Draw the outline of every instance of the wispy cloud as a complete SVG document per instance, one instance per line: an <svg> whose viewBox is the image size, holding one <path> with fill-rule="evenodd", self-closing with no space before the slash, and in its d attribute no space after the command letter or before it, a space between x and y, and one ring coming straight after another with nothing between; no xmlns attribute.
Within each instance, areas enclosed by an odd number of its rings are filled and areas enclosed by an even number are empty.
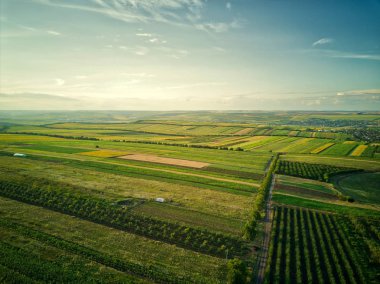
<svg viewBox="0 0 380 284"><path fill-rule="evenodd" d="M232 8L232 4L229 2L226 3L226 8L229 10L233 9Z"/></svg>
<svg viewBox="0 0 380 284"><path fill-rule="evenodd" d="M48 30L47 33L52 35L57 36L61 35L61 33L53 30Z"/></svg>
<svg viewBox="0 0 380 284"><path fill-rule="evenodd" d="M150 33L137 33L136 36L141 37L151 37L154 36Z"/></svg>
<svg viewBox="0 0 380 284"><path fill-rule="evenodd" d="M229 31L230 29L234 29L239 28L242 26L242 21L240 20L236 20L236 19L231 22L227 23L228 22L213 22L196 24L195 27L200 30L207 31L205 32L210 32L221 33Z"/></svg>
<svg viewBox="0 0 380 284"><path fill-rule="evenodd" d="M380 54L366 54L362 53L336 52L332 52L330 56L330 57L339 58L355 59L370 60L380 60Z"/></svg>
<svg viewBox="0 0 380 284"><path fill-rule="evenodd" d="M341 97L344 96L380 96L380 89L369 89L367 90L354 90L337 92L337 94L336 95Z"/></svg>
<svg viewBox="0 0 380 284"><path fill-rule="evenodd" d="M331 38L322 38L318 40L313 43L312 46L315 46L313 47L317 46L329 44L333 42L334 40Z"/></svg>
<svg viewBox="0 0 380 284"><path fill-rule="evenodd" d="M207 1L205 0L143 0L114 0L110 1L106 0L92 0L86 4L82 4L78 2L72 1L35 0L34 0L32 0L38 3L51 6L70 9L74 9L101 14L124 22L130 23L143 22L141 23L158 22L181 26L193 26L198 29L210 32L223 32L227 31L231 28L235 28L239 26L238 21L226 22L208 22L203 19L202 11ZM135 35L151 37L151 35L143 33ZM227 2L226 8L231 9L231 3Z"/></svg>

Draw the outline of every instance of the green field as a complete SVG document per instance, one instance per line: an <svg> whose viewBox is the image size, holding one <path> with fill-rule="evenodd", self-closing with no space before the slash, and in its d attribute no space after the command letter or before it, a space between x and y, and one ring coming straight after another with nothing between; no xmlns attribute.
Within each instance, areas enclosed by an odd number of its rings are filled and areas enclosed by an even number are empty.
<svg viewBox="0 0 380 284"><path fill-rule="evenodd" d="M351 129L302 125L311 118L338 119L344 125L344 117L357 118L356 114L259 113L173 113L169 116L159 112L132 114L141 119L133 120L129 114L92 114L94 121L85 114L73 113L74 120L66 120L59 114L41 114L40 118L31 115L30 123L22 113L8 119L0 137L0 279L5 283L222 283L258 283L261 274L265 283L376 283L378 240L376 239L380 217L378 191L380 165L377 142L363 141L349 134ZM361 153L350 156L358 145L366 145ZM367 258L357 254L359 250L367 251ZM25 157L15 157L13 153L22 153ZM365 115L369 119L376 119L376 115ZM231 281L232 277L240 277L238 282ZM266 247L270 254L265 258Z"/></svg>
<svg viewBox="0 0 380 284"><path fill-rule="evenodd" d="M356 200L360 202L372 204L380 205L380 198L379 194L380 186L380 173L363 173L359 174L351 175L338 176L333 179L334 185L341 191L346 194L352 196Z"/></svg>

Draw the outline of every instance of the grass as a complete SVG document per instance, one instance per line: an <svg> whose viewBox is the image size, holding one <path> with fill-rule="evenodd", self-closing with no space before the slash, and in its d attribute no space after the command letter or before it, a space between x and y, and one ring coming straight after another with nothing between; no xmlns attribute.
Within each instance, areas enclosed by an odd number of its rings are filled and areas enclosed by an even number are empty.
<svg viewBox="0 0 380 284"><path fill-rule="evenodd" d="M150 283L149 281L140 279L90 260L86 258L53 246L29 237L9 228L1 227L0 242L2 258L0 262L6 265L4 273L11 272L18 272L26 277L30 276L28 283L34 283L33 280L37 281L42 279L42 282L64 282L72 280L79 282L91 282L98 281L106 283L114 282L143 283ZM16 262L18 258L25 265L19 266ZM3 254L10 249L10 254ZM0 275L5 276L0 270ZM8 283L7 281L2 283Z"/></svg>
<svg viewBox="0 0 380 284"><path fill-rule="evenodd" d="M118 258L134 262L139 264L160 266L175 274L180 273L196 277L201 275L213 282L219 282L220 276L220 267L225 264L225 260L197 253L159 242L151 240L104 226L81 220L76 218L37 207L2 198L0 198L0 216L40 231L58 236L66 240L80 244L98 251L113 255Z"/></svg>
<svg viewBox="0 0 380 284"><path fill-rule="evenodd" d="M149 216L170 220L175 222L179 222L190 226L201 227L214 231L231 234L238 236L241 236L243 221L238 219L225 218L225 217L207 214L197 211L192 210L176 205L165 204L154 202L147 202L134 208L133 211Z"/></svg>
<svg viewBox="0 0 380 284"><path fill-rule="evenodd" d="M284 185L302 188L307 190L320 192L325 193L331 195L335 195L337 192L330 184L323 182L295 177L282 175L277 175L276 178L276 182L282 185Z"/></svg>
<svg viewBox="0 0 380 284"><path fill-rule="evenodd" d="M129 154L128 153L123 151L117 151L113 150L103 149L104 150L99 150L86 152L82 152L79 154L83 155L96 157L107 158L120 156L125 155Z"/></svg>
<svg viewBox="0 0 380 284"><path fill-rule="evenodd" d="M376 173L367 173L353 174L333 177L333 181L336 187L345 194L352 197L356 200L360 202L372 204L380 205L380 197L379 193L380 179L380 172Z"/></svg>
<svg viewBox="0 0 380 284"><path fill-rule="evenodd" d="M318 200L307 199L285 194L275 193L272 200L278 204L287 205L306 208L337 213L345 215L350 215L370 217L374 217L379 218L380 216L380 211L365 208L355 207L351 205L340 205L332 203L323 202Z"/></svg>
<svg viewBox="0 0 380 284"><path fill-rule="evenodd" d="M143 175L140 177L129 177L122 173L118 174L113 173L113 170L102 172L96 166L82 168L81 165L74 167L76 164L67 164L60 162L48 162L48 157L46 161L19 159L14 163L14 157L0 157L0 163L2 171L7 170L10 174L15 175L21 171L24 175L49 179L60 182L67 183L77 186L81 186L87 192L111 200L121 200L129 198L135 198L147 200L152 200L158 197L162 197L169 201L182 205L183 207L206 213L212 215L216 215L241 219L247 215L250 207L250 196L232 194L225 191L220 191L192 186L172 183L167 181L153 180L148 179Z"/></svg>
<svg viewBox="0 0 380 284"><path fill-rule="evenodd" d="M341 156L345 156L349 154L357 145L358 144L344 144L340 143L342 144L336 144L319 153L319 154L324 155Z"/></svg>
<svg viewBox="0 0 380 284"><path fill-rule="evenodd" d="M305 163L322 164L331 165L340 167L344 167L355 168L372 171L380 171L380 161L373 159L369 158L357 157L326 157L318 155L308 155L290 154L285 155L281 155L281 159L290 161L307 162Z"/></svg>
<svg viewBox="0 0 380 284"><path fill-rule="evenodd" d="M88 149L83 148L65 147L52 145L46 144L32 144L29 146L27 146L27 149L37 150L42 151L51 152L62 153L73 154L80 153L86 151L88 151Z"/></svg>

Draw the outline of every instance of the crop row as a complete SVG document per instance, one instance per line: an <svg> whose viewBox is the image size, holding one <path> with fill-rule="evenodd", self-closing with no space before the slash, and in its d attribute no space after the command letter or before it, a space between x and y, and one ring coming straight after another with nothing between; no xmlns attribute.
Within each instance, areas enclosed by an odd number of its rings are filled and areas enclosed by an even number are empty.
<svg viewBox="0 0 380 284"><path fill-rule="evenodd" d="M361 218L350 216L349 220L355 230L362 238L365 245L365 249L369 257L370 263L380 267L380 230L379 223L378 219L377 222L367 218Z"/></svg>
<svg viewBox="0 0 380 284"><path fill-rule="evenodd" d="M341 224L337 218L330 214L321 213L313 211L283 207L276 207L269 251L269 258L267 263L265 279L265 283L365 283L356 255L342 230Z"/></svg>
<svg viewBox="0 0 380 284"><path fill-rule="evenodd" d="M63 213L72 215L98 223L154 239L177 245L177 246L212 255L223 257L227 255L231 257L244 255L248 252L248 248L245 242L238 238L223 234L210 232L206 230L198 229L186 226L132 213L126 209L102 200L87 197L86 198L56 189L43 189L39 187L0 181L0 195L24 202L40 206Z"/></svg>
<svg viewBox="0 0 380 284"><path fill-rule="evenodd" d="M316 164L312 164L300 162L287 161L281 160L278 166L277 173L287 175L316 180L323 181L328 181L330 177L337 174L350 172L357 171L356 169L341 167L337 167L328 165Z"/></svg>
<svg viewBox="0 0 380 284"><path fill-rule="evenodd" d="M198 283L205 282L200 279L187 279L186 277L174 275L167 272L164 268L151 265L143 265L120 259L111 255L97 251L79 244L36 230L20 224L15 223L2 219L0 222L0 227L12 230L22 235L39 241L47 245L55 247L74 254L79 255L85 258L115 269L119 271L128 273L146 278L161 283L192 283L196 282Z"/></svg>

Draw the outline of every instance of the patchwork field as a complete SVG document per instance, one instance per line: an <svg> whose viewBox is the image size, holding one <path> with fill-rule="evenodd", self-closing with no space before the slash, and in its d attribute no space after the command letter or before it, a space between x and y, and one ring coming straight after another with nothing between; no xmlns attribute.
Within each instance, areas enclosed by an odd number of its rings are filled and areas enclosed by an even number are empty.
<svg viewBox="0 0 380 284"><path fill-rule="evenodd" d="M0 137L0 282L13 283L243 283L378 283L379 252L378 226L380 221L379 178L380 166L378 142L372 132L362 134L371 141L358 139L358 130L336 126L334 121L326 122L330 115L293 113L285 114L204 114L180 113L167 116L161 113L150 116L145 114L141 120L119 121L113 115L111 121L97 123L85 119L56 121L50 116L29 124L24 120L4 125ZM323 121L328 127L305 125L312 117ZM340 113L335 117L345 117Z"/></svg>

